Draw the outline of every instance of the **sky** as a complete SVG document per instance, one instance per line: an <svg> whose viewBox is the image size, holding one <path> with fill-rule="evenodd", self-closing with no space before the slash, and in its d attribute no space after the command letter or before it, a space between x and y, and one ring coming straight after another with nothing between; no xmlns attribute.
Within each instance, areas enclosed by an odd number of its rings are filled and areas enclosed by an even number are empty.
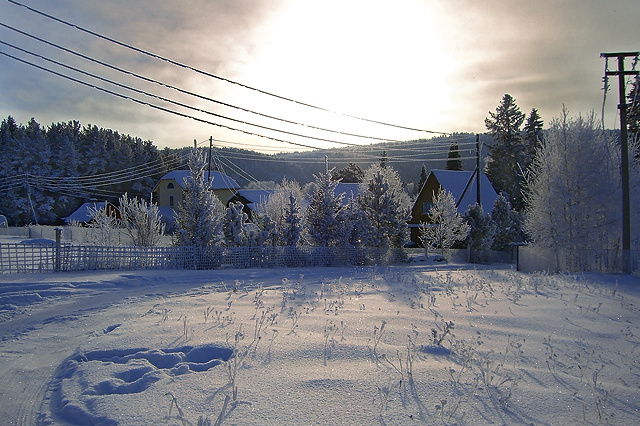
<svg viewBox="0 0 640 426"><path fill-rule="evenodd" d="M605 61L599 53L640 51L640 7L635 0L541 0L535 1L473 0L326 0L320 1L284 0L207 0L136 2L117 0L107 2L0 0L0 118L11 116L25 125L32 116L42 125L77 120L152 141L159 147L181 147L214 139L217 146L232 146L270 153L369 144L383 140L412 140L452 132L485 132L484 119L494 112L505 92L513 96L524 114L536 107L545 123L559 116L564 104L572 115L602 111ZM619 102L616 77L606 95L605 126L619 129L616 106ZM86 83L79 83L14 59L17 58ZM55 21L20 5L25 5L66 22ZM138 51L107 41L105 37L135 47ZM69 50L110 66L106 67L73 54ZM609 69L614 71L618 65L610 60ZM56 48L29 35L66 49ZM74 70L101 77L102 81ZM624 66L631 69L631 59Z"/></svg>

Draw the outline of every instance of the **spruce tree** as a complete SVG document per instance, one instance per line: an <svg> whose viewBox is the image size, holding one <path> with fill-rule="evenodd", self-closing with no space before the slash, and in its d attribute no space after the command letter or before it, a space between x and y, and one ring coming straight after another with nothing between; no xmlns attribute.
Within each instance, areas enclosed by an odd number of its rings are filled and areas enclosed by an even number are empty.
<svg viewBox="0 0 640 426"><path fill-rule="evenodd" d="M471 228L467 239L468 246L474 250L483 251L490 250L493 244L496 227L490 215L489 214L485 214L481 205L476 203L469 208L465 214L465 219Z"/></svg>
<svg viewBox="0 0 640 426"><path fill-rule="evenodd" d="M178 229L177 236L177 245L208 247L217 245L222 240L222 216L225 208L220 201L209 189L209 183L205 178L205 169L207 164L203 155L199 150L193 149L189 159L190 177L182 183L184 189L185 197L183 201L178 207L176 223Z"/></svg>
<svg viewBox="0 0 640 426"><path fill-rule="evenodd" d="M289 201L284 211L283 224L281 234L282 243L286 246L295 247L299 242L302 231L302 217L299 204L293 192L289 192Z"/></svg>
<svg viewBox="0 0 640 426"><path fill-rule="evenodd" d="M331 178L332 171L314 175L315 179L315 189L311 197L311 201L307 213L307 232L312 243L319 246L334 246L339 245L343 237L342 232L342 226L343 218L341 214L342 199L344 194L335 195L335 189L338 183Z"/></svg>
<svg viewBox="0 0 640 426"><path fill-rule="evenodd" d="M457 142L452 142L450 147L446 164L446 170L451 170L462 171L463 167L458 145Z"/></svg>
<svg viewBox="0 0 640 426"><path fill-rule="evenodd" d="M522 192L524 185L524 166L531 161L527 158L530 154L523 144L523 138L520 130L525 117L516 104L515 100L510 94L505 94L495 113L490 111L490 117L485 119L485 125L494 141L493 145L489 147L489 156L487 168L487 175L497 192L506 191L512 203L516 209L520 210L524 207Z"/></svg>
<svg viewBox="0 0 640 426"><path fill-rule="evenodd" d="M502 192L494 202L491 213L491 217L495 225L495 231L494 240L492 246L492 250L501 251L508 249L511 244L523 242L524 238L522 230L522 223L521 214L513 209L507 197Z"/></svg>

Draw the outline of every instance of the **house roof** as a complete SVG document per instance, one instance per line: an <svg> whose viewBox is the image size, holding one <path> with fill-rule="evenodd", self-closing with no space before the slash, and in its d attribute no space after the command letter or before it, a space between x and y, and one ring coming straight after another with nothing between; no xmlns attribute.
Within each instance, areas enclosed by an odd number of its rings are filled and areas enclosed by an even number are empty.
<svg viewBox="0 0 640 426"><path fill-rule="evenodd" d="M87 202L83 204L75 211L67 217L63 218L66 223L72 222L87 223L91 221L93 217L91 213L96 211L101 210L106 207L107 203L106 201L102 202Z"/></svg>
<svg viewBox="0 0 640 426"><path fill-rule="evenodd" d="M269 198L276 190L274 189L245 189L243 190L239 190L231 197L229 201L236 199L243 202L249 209L254 210L256 205L267 202Z"/></svg>
<svg viewBox="0 0 640 426"><path fill-rule="evenodd" d="M431 170L430 174L434 175L441 187L451 193L458 204L458 211L462 213L466 212L470 206L476 203L476 198L477 194L476 187L477 178L472 171L437 170ZM494 203L498 195L486 175L482 172L480 181L481 185L481 204L485 213L490 213ZM469 184L469 181L473 175L473 178Z"/></svg>
<svg viewBox="0 0 640 426"><path fill-rule="evenodd" d="M232 190L239 189L240 187L235 180L225 174L218 171L211 171L211 183L210 190L222 190L227 189ZM164 175L160 180L174 180L182 189L185 179L191 179L191 172L188 170L174 170ZM205 172L205 176L208 176L208 172Z"/></svg>
<svg viewBox="0 0 640 426"><path fill-rule="evenodd" d="M343 205L347 204L350 198L355 198L362 193L362 187L360 183L338 183L334 191L334 195L337 196L341 194L345 194L342 201Z"/></svg>

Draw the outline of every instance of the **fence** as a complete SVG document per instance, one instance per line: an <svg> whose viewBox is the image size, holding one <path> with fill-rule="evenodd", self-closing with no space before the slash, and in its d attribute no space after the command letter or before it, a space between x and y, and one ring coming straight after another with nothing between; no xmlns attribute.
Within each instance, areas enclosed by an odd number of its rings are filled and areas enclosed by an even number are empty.
<svg viewBox="0 0 640 426"><path fill-rule="evenodd" d="M344 247L243 247L233 248L211 247L124 247L114 246L110 247L71 245L67 243L53 244L24 244L0 244L0 272L6 273L52 272L61 271L160 269L211 269L232 268L332 266L388 264L406 260L407 256L403 249L362 248Z"/></svg>
<svg viewBox="0 0 640 426"><path fill-rule="evenodd" d="M636 250L629 251L606 249L578 249L572 250L545 248L533 246L523 246L519 248L518 261L518 270L526 272L540 271L561 272L578 272L629 273L640 270L640 251Z"/></svg>

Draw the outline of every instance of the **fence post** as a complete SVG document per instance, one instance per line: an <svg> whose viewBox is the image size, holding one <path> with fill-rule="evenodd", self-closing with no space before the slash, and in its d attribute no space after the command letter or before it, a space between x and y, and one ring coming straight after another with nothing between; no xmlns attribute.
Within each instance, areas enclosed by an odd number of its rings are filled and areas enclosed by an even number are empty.
<svg viewBox="0 0 640 426"><path fill-rule="evenodd" d="M56 242L55 249L55 272L59 272L61 268L61 247L62 233L63 229L59 227L57 227L53 230L55 230L55 238Z"/></svg>

